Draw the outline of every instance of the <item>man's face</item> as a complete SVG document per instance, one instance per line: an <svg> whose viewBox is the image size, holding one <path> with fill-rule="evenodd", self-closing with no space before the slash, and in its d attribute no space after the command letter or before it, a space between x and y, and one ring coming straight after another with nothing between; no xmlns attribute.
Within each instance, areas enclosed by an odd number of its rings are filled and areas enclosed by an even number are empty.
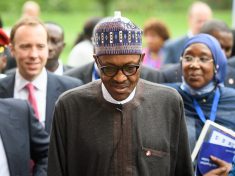
<svg viewBox="0 0 235 176"><path fill-rule="evenodd" d="M14 42L11 46L12 55L15 57L20 74L27 80L31 81L35 79L41 72L46 63L48 55L48 51L47 34L46 30L40 25L33 26L23 25L18 28L15 34L14 41Z"/></svg>
<svg viewBox="0 0 235 176"><path fill-rule="evenodd" d="M233 44L233 36L231 32L226 32L218 31L214 31L212 35L218 40L227 58L229 58L231 56Z"/></svg>
<svg viewBox="0 0 235 176"><path fill-rule="evenodd" d="M214 67L212 54L210 50L206 45L200 43L196 43L191 45L190 45L185 51L183 55L182 64L182 69L184 78L187 83L194 89L199 89L205 86L212 80L213 80L214 74ZM192 59L186 59L188 58L194 58Z"/></svg>
<svg viewBox="0 0 235 176"><path fill-rule="evenodd" d="M203 7L202 6L200 10L200 7L198 7L194 9L193 10L189 16L189 27L193 35L197 34L201 31L200 30L205 22L211 19L212 17L211 11L208 11L208 9Z"/></svg>
<svg viewBox="0 0 235 176"><path fill-rule="evenodd" d="M111 77L104 74L105 73L101 70L100 69L101 79L104 85L110 94L115 100L120 101L121 101L125 99L129 96L136 86L137 83L139 79L140 73L140 67L134 74L130 76L126 76L122 71L120 68L117 73L117 74ZM103 66L107 66L118 67L127 66L126 68L128 68L128 66L131 66L137 65L142 63L143 55L102 55L104 56L95 57L97 65L98 65L99 69Z"/></svg>
<svg viewBox="0 0 235 176"><path fill-rule="evenodd" d="M47 24L45 25L48 33L49 38L48 39L49 54L48 59L51 59L58 60L61 53L63 49L65 44L64 43L63 33L62 29L58 26L53 24Z"/></svg>

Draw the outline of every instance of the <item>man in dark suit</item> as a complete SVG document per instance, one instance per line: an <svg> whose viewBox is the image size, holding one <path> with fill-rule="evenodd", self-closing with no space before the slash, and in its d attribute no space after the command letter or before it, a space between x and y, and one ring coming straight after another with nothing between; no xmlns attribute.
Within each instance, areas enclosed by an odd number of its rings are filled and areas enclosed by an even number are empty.
<svg viewBox="0 0 235 176"><path fill-rule="evenodd" d="M52 115L55 103L60 94L67 90L81 85L81 81L73 78L64 77L53 74L46 71L45 66L47 61L48 55L47 31L43 23L36 19L29 18L25 18L20 21L12 28L10 40L11 40L11 51L16 60L17 64L17 68L15 74L7 77L0 80L0 97L5 98L13 97L23 99L29 99L40 122L44 125L47 132L50 132L50 130L52 119ZM32 86L31 87L31 93L28 86Z"/></svg>
<svg viewBox="0 0 235 176"><path fill-rule="evenodd" d="M81 81L65 76L58 76L51 73L47 72L47 84L46 95L47 93L46 100L46 107L45 112L46 110L45 119L45 128L47 132L50 132L50 129L52 121L53 111L55 103L59 96L61 94L67 90L81 85ZM3 98L9 98L14 97L15 77L15 73L14 75L10 75L6 77L1 79L0 84L0 97Z"/></svg>
<svg viewBox="0 0 235 176"><path fill-rule="evenodd" d="M163 63L163 65L178 63L179 61L180 53L182 50L184 44L188 39L189 38L186 34L185 36L183 36L179 38L166 41L164 48Z"/></svg>
<svg viewBox="0 0 235 176"><path fill-rule="evenodd" d="M45 24L48 34L48 43L49 53L47 61L46 66L45 66L47 70L54 73L58 75L63 75L63 71L64 72L72 68L71 66L65 65L64 65L60 59L60 55L63 50L65 45L64 38L64 31L62 27L62 26L53 22L46 22Z"/></svg>
<svg viewBox="0 0 235 176"><path fill-rule="evenodd" d="M25 176L30 175L30 165L29 163L30 159L34 161L34 166L32 172L34 176L46 176L47 166L48 149L49 137L43 128L43 127L35 117L32 109L27 102L23 100L9 99L0 99L0 166L1 164L0 173L1 176L6 176L10 175L15 176L20 175Z"/></svg>
<svg viewBox="0 0 235 176"><path fill-rule="evenodd" d="M188 18L188 23L189 29L188 34L181 37L177 39L167 41L164 47L164 64L167 64L178 63L180 59L180 55L183 47L186 40L192 36L197 34L204 23L205 22L210 19L212 18L212 11L210 7L205 3L200 1L196 1L198 2L194 2L189 9Z"/></svg>
<svg viewBox="0 0 235 176"><path fill-rule="evenodd" d="M200 31L200 33L204 33L209 34L215 37L219 42L227 58L229 58L231 54L232 50L233 42L233 36L231 31L227 25L227 24L222 21L218 20L208 20L202 27ZM178 82L182 82L182 72L181 65L182 64L178 63L177 64L167 65L160 70L162 74L163 78L163 81L167 83ZM227 71L226 75L225 82L224 81L225 86L235 88L235 68L228 64L227 67Z"/></svg>
<svg viewBox="0 0 235 176"><path fill-rule="evenodd" d="M92 62L80 67L74 68L64 73L64 75L74 77L79 79L83 81L84 85L85 84L100 78L99 76L99 72L97 67L95 64L95 62ZM163 82L163 79L161 73L157 70L142 65L141 68L141 72L140 76L141 78L152 82L159 83Z"/></svg>

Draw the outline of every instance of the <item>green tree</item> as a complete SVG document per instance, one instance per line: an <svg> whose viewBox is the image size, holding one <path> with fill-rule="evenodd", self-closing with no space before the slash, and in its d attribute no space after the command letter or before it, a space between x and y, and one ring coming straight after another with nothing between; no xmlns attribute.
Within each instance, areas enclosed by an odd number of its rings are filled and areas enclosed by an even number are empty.
<svg viewBox="0 0 235 176"><path fill-rule="evenodd" d="M103 14L104 16L108 16L109 12L109 10L110 4L112 0L98 0L98 1L100 4L102 8Z"/></svg>

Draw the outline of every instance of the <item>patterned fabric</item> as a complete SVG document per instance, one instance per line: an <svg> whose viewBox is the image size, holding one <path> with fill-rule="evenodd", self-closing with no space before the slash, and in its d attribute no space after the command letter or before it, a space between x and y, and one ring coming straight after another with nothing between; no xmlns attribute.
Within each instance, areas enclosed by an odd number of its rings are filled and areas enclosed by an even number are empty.
<svg viewBox="0 0 235 176"><path fill-rule="evenodd" d="M122 18L120 14L118 15L113 16L115 17L109 17L105 18L98 23L95 28L93 33L93 37L95 49L95 53L97 56L104 55L128 54L142 54L142 30L134 24L128 19L124 17L123 16Z"/></svg>

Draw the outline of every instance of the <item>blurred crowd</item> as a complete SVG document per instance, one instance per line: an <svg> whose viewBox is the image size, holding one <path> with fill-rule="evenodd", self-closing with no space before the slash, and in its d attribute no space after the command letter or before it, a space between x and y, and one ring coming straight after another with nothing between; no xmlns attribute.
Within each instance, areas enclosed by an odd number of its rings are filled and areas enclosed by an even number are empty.
<svg viewBox="0 0 235 176"><path fill-rule="evenodd" d="M120 72L127 77L140 72L138 77L155 85L163 85L172 88L179 93L183 103L182 107L186 125L187 135L184 136L189 146L189 154L192 153L206 120L211 120L225 127L235 131L235 29L231 29L224 21L214 18L212 9L204 2L194 1L188 9L188 29L183 36L172 38L170 33L175 29L169 29L165 22L154 16L143 22L143 40L145 44L138 62L133 64L132 62L117 66L112 63L118 63L119 57L127 55L122 53L115 58L110 56L110 62L102 55L107 55L110 46L114 47L116 41L115 33L110 34L111 44L99 51L105 53L98 56L96 48L98 42L106 41L104 35L96 36L93 29L106 18L92 17L87 20L82 29L76 29L83 32L78 34L74 44L68 56L66 65L62 61L61 54L66 44L64 40L65 33L62 25L52 21L40 21L40 7L35 1L27 1L22 8L22 15L9 32L4 27L4 18L0 22L0 133L0 175L47 175L49 142L52 134L53 140L49 154L49 175L79 175L73 170L69 171L71 167L82 167L87 168L87 164L91 163L98 167L100 161L94 157L96 164L89 158L87 162L77 166L67 158L75 157L63 152L59 153L57 150L73 151L76 157L76 150L71 143L76 142L66 139L70 137L78 137L79 142L83 141L85 145L80 147L85 149L89 138L84 139L77 134L70 132L82 125L76 125L71 122L69 116L74 116L75 106L79 109L83 105L82 112L75 115L90 118L89 111L85 113L86 108L91 111L92 101L88 101L91 95L96 96L87 91L92 82L102 81L114 102L125 99L111 92L120 85L114 81L106 82L105 76L113 77ZM224 161L216 156L211 156L211 162L218 166L203 176L221 175L235 175L234 167L231 162ZM76 100L71 98L70 106L59 100L73 93L74 88L87 86L80 98ZM143 104L144 109L138 112L145 118L144 112L148 113L156 105L151 103L147 105ZM124 135L127 129L121 125L116 127L125 132L114 131L114 135ZM90 151L89 156L96 152L100 152L100 145L85 151ZM165 155L162 153L146 149L146 156L156 153L156 155ZM158 175L155 173L142 172L138 174L133 171L132 175ZM126 143L119 138L123 147L118 148L118 152L125 151ZM151 166L143 165L151 171L155 161L150 161L145 162ZM125 41L125 34L118 32L119 40ZM73 124L61 133L60 128L68 124ZM96 175L113 175L99 170ZM170 165L165 158L156 162ZM88 175L93 172L81 169L81 173ZM98 115L101 110L97 108L93 116L102 117ZM84 124L89 129L89 123L93 124L93 119ZM62 170L53 173L53 169L58 169L59 164ZM115 158L120 156L112 154L110 161ZM89 130L77 130L82 134ZM171 112L171 101L167 99ZM60 116L67 117L68 121L63 120ZM146 95L149 99L153 99L154 92L152 96ZM137 171L140 166L133 164ZM115 46L118 54L120 46ZM151 90L144 89L141 91L152 92ZM178 175L176 170L175 173L169 172L173 175ZM53 121L53 117L57 117L57 121ZM105 109L110 114L109 107ZM155 138L150 135L145 138ZM122 175L128 175L124 170ZM66 141L58 140L60 137ZM193 168L196 163L191 163ZM126 50L132 50L126 46ZM117 165L121 168L126 166ZM116 29L114 24L112 29ZM124 36L120 40L120 35ZM98 136L96 140L100 140Z"/></svg>

